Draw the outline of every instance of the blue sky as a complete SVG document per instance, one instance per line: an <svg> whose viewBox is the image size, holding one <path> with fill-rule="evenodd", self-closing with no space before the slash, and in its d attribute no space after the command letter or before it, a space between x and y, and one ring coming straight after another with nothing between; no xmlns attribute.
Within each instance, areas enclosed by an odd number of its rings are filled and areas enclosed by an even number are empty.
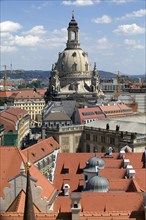
<svg viewBox="0 0 146 220"><path fill-rule="evenodd" d="M1 60L0 69L3 70L3 65L7 65L7 69L10 69L10 65L12 61L13 69L36 70L34 69L50 70L52 65L58 60L58 53L63 51L66 47L67 35L67 28L72 16L72 10L74 10L75 18L78 23L79 29L79 36L81 47L84 51L88 53L89 59L91 66L96 62L98 69L108 71L115 73L119 70L123 74L145 74L145 27L146 9L145 0L63 0L49 0L41 1L35 0L31 1L15 0L1 0L1 17L0 22L1 40L0 44L1 48Z"/></svg>

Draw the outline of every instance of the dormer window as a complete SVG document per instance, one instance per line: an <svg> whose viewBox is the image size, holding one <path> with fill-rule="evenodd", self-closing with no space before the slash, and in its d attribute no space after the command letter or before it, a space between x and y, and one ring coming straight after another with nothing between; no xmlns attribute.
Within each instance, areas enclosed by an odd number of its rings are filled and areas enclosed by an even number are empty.
<svg viewBox="0 0 146 220"><path fill-rule="evenodd" d="M32 153L32 156L35 157L35 153Z"/></svg>

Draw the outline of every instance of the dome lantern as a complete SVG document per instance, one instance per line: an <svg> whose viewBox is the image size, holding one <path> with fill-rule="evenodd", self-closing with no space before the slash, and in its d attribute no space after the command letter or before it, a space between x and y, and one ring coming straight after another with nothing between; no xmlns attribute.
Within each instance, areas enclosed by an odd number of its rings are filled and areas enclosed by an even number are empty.
<svg viewBox="0 0 146 220"><path fill-rule="evenodd" d="M78 25L75 19L74 18L74 10L72 13L72 18L70 22L69 23L68 30L67 28L68 32L68 36L67 45L66 43L67 48L65 49L72 49L79 48L80 46L80 44L78 38Z"/></svg>

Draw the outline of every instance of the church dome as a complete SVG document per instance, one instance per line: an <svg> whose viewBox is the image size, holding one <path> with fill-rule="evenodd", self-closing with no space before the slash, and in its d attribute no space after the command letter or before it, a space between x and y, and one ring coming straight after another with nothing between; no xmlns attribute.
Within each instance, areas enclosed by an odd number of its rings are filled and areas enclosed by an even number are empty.
<svg viewBox="0 0 146 220"><path fill-rule="evenodd" d="M96 175L96 176L91 177L86 184L86 187L84 191L97 192L107 192L109 188L109 182L105 177L99 176Z"/></svg>
<svg viewBox="0 0 146 220"><path fill-rule="evenodd" d="M98 157L93 157L89 159L86 164L86 168L89 168L98 166L100 168L98 169L103 169L105 166L105 164L104 160Z"/></svg>
<svg viewBox="0 0 146 220"><path fill-rule="evenodd" d="M57 68L59 72L59 76L62 77L66 77L77 76L82 77L87 75L88 76L91 72L87 53L85 53L82 49L78 48L73 48L75 49L65 49L61 54L60 52L59 57L57 63Z"/></svg>

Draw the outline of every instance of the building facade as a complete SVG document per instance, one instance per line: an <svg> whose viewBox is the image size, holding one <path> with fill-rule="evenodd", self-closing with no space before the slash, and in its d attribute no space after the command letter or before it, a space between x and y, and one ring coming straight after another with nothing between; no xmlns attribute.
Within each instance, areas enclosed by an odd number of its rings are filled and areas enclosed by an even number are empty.
<svg viewBox="0 0 146 220"><path fill-rule="evenodd" d="M24 110L19 108L9 108L5 110L0 112L0 120L1 122L4 126L4 140L3 145L6 146L16 146L21 147L25 141L28 137L30 133L30 118L27 111Z"/></svg>
<svg viewBox="0 0 146 220"><path fill-rule="evenodd" d="M17 93L13 93L10 99L14 106L25 110L29 113L30 117L30 122L32 127L34 127L36 125L41 126L42 122L42 111L45 105L45 102L41 94L37 92L32 90L22 90Z"/></svg>

